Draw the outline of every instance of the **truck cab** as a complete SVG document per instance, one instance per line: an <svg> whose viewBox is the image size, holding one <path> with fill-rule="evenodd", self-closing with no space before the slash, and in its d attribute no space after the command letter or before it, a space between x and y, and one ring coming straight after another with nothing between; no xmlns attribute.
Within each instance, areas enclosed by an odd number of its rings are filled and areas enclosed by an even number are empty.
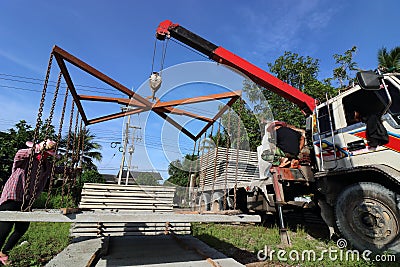
<svg viewBox="0 0 400 267"><path fill-rule="evenodd" d="M328 171L341 170L353 168L360 166L377 165L384 165L392 168L396 170L400 170L399 154L400 148L400 75L392 74L386 74L383 79L388 89L383 88L371 90L367 90L358 85L352 87L322 104L316 107L313 117L312 138L315 151L317 168L321 171ZM367 126L366 124L367 116L375 115L382 120L383 126L386 130L388 135L388 143L383 145L376 145L367 140Z"/></svg>

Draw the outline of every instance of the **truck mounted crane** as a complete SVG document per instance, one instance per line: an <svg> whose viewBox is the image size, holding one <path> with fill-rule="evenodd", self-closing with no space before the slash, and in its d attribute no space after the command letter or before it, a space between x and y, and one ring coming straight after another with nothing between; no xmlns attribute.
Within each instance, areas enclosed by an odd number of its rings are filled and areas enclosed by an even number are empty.
<svg viewBox="0 0 400 267"><path fill-rule="evenodd" d="M283 222L281 209L300 196L311 195L320 208L322 217L332 233L336 232L351 242L354 247L360 250L400 252L400 73L388 73L382 74L377 71L357 72L358 83L332 98L320 103L315 99L224 48L208 41L179 25L168 20L160 23L156 31L156 39L163 40L173 38L204 54L212 60L230 67L242 73L256 84L279 95L297 105L306 116L306 133L312 142L312 164L302 164L294 168L271 166L263 160L262 152L270 148L263 141L256 154L260 175L252 180L245 189L245 197L240 199L248 210L269 213L278 211L282 228ZM367 118L374 116L380 121L387 131L389 140L386 144L374 144L368 137L369 126L366 120L354 120L355 111ZM208 196L209 202L218 201L214 196Z"/></svg>

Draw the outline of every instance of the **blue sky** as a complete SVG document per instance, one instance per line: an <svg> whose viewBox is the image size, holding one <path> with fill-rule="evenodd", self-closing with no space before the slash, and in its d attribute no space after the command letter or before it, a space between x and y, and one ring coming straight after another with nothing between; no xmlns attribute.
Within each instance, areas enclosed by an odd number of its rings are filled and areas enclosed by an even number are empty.
<svg viewBox="0 0 400 267"><path fill-rule="evenodd" d="M0 115L0 130L9 129L22 118L33 125L39 104L41 86L40 81L31 79L44 79L48 60L53 45L57 45L135 91L143 87L143 97L151 94L144 88L151 70L156 27L163 20L170 19L216 44L222 46L262 68L267 69L267 62L272 62L286 50L320 59L320 78L330 77L334 66L333 54L342 53L356 44L358 49L355 59L361 69L374 69L377 65L377 52L383 45L390 49L399 45L400 35L398 28L398 1L392 0L373 1L369 0L344 1L313 0L247 1L156 1L74 1L36 1L2 0L0 5L0 101L2 108ZM159 126L165 124L156 117L143 115L132 118L144 128L141 134L143 138L147 136L147 141L138 143L133 161L140 170L154 169L161 171L163 176L167 177L168 160L174 160L173 155L166 157L161 148ZM94 126L90 128L104 148L104 160L99 164L100 172L115 173L120 161L121 154L115 149L110 148L110 141L121 141L123 119ZM207 59L170 41L164 67L170 67L178 64ZM76 84L101 87L96 81L77 73ZM179 147L183 154L191 150L193 143L180 136ZM169 94L167 99L179 99L185 94L178 91ZM164 147L174 151L174 141L170 140L163 143ZM151 158L150 162L142 160L145 154ZM57 70L52 75L52 80L56 79ZM196 86L189 90L196 93ZM148 147L144 153L146 143Z"/></svg>

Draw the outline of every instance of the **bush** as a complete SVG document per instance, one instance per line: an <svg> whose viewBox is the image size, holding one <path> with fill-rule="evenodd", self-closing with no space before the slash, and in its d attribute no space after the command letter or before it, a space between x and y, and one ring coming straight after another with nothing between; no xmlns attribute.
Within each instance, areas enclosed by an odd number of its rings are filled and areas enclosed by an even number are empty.
<svg viewBox="0 0 400 267"><path fill-rule="evenodd" d="M47 207L45 207L46 199L47 201L48 196L47 192L42 192L40 196L36 200L32 206L32 208L37 209L42 209L47 208L52 209L56 209L68 207L75 207L75 204L73 199L72 196L66 195L65 194L63 198L60 193L57 193L53 195L51 193Z"/></svg>
<svg viewBox="0 0 400 267"><path fill-rule="evenodd" d="M83 172L78 178L77 176L76 184L76 188L78 189L82 189L85 182L86 183L104 183L105 181L104 177L97 171L95 170L90 170Z"/></svg>

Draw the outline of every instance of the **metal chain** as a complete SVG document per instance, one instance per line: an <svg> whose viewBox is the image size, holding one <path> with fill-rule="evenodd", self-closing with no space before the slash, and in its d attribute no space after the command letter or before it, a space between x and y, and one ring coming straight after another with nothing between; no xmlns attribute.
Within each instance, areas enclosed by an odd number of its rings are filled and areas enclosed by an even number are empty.
<svg viewBox="0 0 400 267"><path fill-rule="evenodd" d="M236 211L237 205L237 184L238 176L239 158L240 141L241 137L241 129L240 124L241 120L240 116L242 109L242 102L240 99L239 102L238 123L237 134L236 161L235 179L234 194L234 208Z"/></svg>
<svg viewBox="0 0 400 267"><path fill-rule="evenodd" d="M224 196L223 205L224 209L227 209L227 194L228 196L229 192L227 192L227 182L228 174L229 160L229 156L230 138L230 127L231 113L231 109L229 109L228 114L227 132L226 147L226 156L225 161L226 159L225 166L225 175L224 192Z"/></svg>
<svg viewBox="0 0 400 267"><path fill-rule="evenodd" d="M83 161L82 163L84 156L83 158L84 154L85 143L86 131L86 126L84 123L83 127L83 131L81 137L82 140L81 143L82 158L79 160L81 160L81 164L83 164ZM83 167L82 165L81 167Z"/></svg>
<svg viewBox="0 0 400 267"><path fill-rule="evenodd" d="M29 160L27 173L25 177L24 189L23 198L21 209L21 211L26 211L30 209L30 207L25 207L26 201L27 203L30 199L30 188L31 176L32 172L35 148L35 145L37 141L39 132L39 129L42 123L41 117L42 117L43 110L46 94L48 82L49 80L52 63L53 58L53 54L51 52L46 73L46 77L45 79L41 97L35 129L34 132L33 141L32 139L33 144L30 155Z"/></svg>
<svg viewBox="0 0 400 267"><path fill-rule="evenodd" d="M197 183L196 194L196 196L199 190L201 179L201 164L202 158L200 156L200 147L201 141L199 141L197 147L197 154L196 165L195 169L198 174L198 176L199 182ZM194 193L193 192L192 199L192 203L194 203L193 208L194 211L196 204L196 197ZM200 167L197 165L200 164ZM193 190L194 192L194 187Z"/></svg>
<svg viewBox="0 0 400 267"><path fill-rule="evenodd" d="M76 157L77 162L77 166L75 167L80 168L82 163L82 161L81 163L83 156L83 143L84 139L83 128L83 120L81 117L80 124L80 128L78 136L77 153L77 159ZM77 185L76 184L76 174L74 177L73 186ZM82 156L81 154L82 152Z"/></svg>
<svg viewBox="0 0 400 267"><path fill-rule="evenodd" d="M74 101L72 101L71 108L70 117L68 134L66 146L66 150L65 155L66 155L66 159L68 159L69 147L71 139L71 130L73 122L74 106ZM61 205L65 204L64 203L64 199L65 187L68 182L69 178L69 174L67 175L68 161L66 160L64 167L63 178L62 192L61 199Z"/></svg>
<svg viewBox="0 0 400 267"><path fill-rule="evenodd" d="M78 130L79 116L80 114L77 109L75 124L74 128L73 145L72 143L71 157L71 164L70 169L72 172L70 175L73 179L72 183L68 183L67 196L69 196L71 191L71 185L74 184L75 184L76 177L74 172L73 172L75 169L75 165L77 158L79 147L79 145L76 145L77 139Z"/></svg>
<svg viewBox="0 0 400 267"><path fill-rule="evenodd" d="M192 158L190 160L189 172L189 176L185 192L185 197L189 195L191 178L192 174L192 168L194 156L196 148L196 144L197 140L196 142L195 140L192 154Z"/></svg>
<svg viewBox="0 0 400 267"><path fill-rule="evenodd" d="M44 142L43 147L46 148L47 146L47 140L49 136L49 133L51 126L55 108L58 96L59 89L61 82L62 73L60 71L59 73L52 103L50 110L49 116L46 123L46 126L44 138ZM37 188L39 181L40 173L42 170L43 165L42 158L43 158L45 149L44 148L41 152L41 156L39 160L38 170L37 171L35 180L33 193L31 198L29 202L28 209L30 209L34 202L36 197L37 192ZM54 162L55 161L53 161L50 166L51 170L53 168Z"/></svg>
<svg viewBox="0 0 400 267"><path fill-rule="evenodd" d="M59 129L57 137L56 145L55 150L57 153L59 145L61 139L63 122L64 120L66 108L69 93L69 89L70 88L66 87L65 96L64 94L64 99L61 116L59 125ZM54 183L55 173L55 164L53 164L52 167L51 175L48 192L47 198L45 204L45 208L49 207L48 206L48 202L49 202L53 184Z"/></svg>
<svg viewBox="0 0 400 267"><path fill-rule="evenodd" d="M221 119L218 125L217 135L216 144L215 154L214 167L213 177L212 190L211 196L215 195L214 194L216 178L217 171L218 153L219 149L220 133Z"/></svg>
<svg viewBox="0 0 400 267"><path fill-rule="evenodd" d="M204 194L205 178L206 178L205 175L204 171L203 166L204 149L202 149L202 153L200 163L200 175L201 193L199 203L199 208L201 212L201 204L202 198ZM204 134L204 140L206 139L207 135L206 131Z"/></svg>

